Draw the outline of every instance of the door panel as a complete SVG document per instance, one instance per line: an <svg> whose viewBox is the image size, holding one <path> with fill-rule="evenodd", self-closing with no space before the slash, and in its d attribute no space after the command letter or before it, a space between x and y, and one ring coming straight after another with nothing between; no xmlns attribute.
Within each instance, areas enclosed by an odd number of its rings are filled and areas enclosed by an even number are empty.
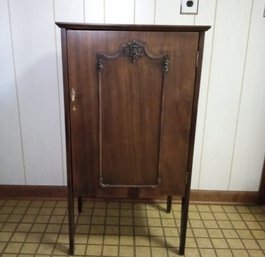
<svg viewBox="0 0 265 257"><path fill-rule="evenodd" d="M74 186L76 195L127 197L135 187L138 195L143 197L156 196L167 194L184 195L191 120L196 63L196 57L199 32L147 32L97 31L70 31L67 38L68 54L69 87L74 89L76 93L75 102L69 106L71 114L71 136ZM109 55L115 55L122 45L133 40L137 40L145 44L152 56L159 56L168 55L169 59L168 71L164 75L161 65L161 60L153 60L144 55L138 58L135 63L131 63L127 56L123 53L116 58L104 61L102 72L98 73L96 60L97 54L103 52ZM119 187L124 186L126 188L109 188L109 186ZM156 186L152 188L140 188L147 186Z"/></svg>
<svg viewBox="0 0 265 257"><path fill-rule="evenodd" d="M98 74L99 100L99 111L100 123L99 133L100 141L99 148L101 185L107 187L123 186L136 187L147 187L159 185L159 167L161 128L161 121L163 110L162 101L164 81L164 72L162 63L164 55L150 55L145 45L137 41L129 41L121 48L119 47L117 52L111 55L101 54L99 55L102 60L102 68ZM119 46L121 40L117 37L115 45Z"/></svg>

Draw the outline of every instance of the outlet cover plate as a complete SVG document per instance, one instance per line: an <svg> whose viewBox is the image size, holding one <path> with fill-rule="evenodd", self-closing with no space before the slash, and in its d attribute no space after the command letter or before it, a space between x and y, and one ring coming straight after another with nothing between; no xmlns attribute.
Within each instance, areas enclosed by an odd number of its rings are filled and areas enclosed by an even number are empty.
<svg viewBox="0 0 265 257"><path fill-rule="evenodd" d="M198 10L199 0L181 0L180 14L198 14Z"/></svg>

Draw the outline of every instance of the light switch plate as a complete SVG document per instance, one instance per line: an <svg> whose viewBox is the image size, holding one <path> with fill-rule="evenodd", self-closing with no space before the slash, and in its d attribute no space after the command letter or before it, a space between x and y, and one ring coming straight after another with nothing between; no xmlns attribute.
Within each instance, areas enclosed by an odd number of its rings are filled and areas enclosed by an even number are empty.
<svg viewBox="0 0 265 257"><path fill-rule="evenodd" d="M197 14L198 12L198 10L199 0L181 0L180 14Z"/></svg>

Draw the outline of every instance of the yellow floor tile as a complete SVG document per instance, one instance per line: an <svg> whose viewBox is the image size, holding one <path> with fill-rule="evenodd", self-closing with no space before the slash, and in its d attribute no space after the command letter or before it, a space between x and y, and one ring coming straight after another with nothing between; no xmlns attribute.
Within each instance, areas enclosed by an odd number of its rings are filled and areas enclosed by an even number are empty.
<svg viewBox="0 0 265 257"><path fill-rule="evenodd" d="M8 253L19 253L19 252L23 245L22 243L8 243L6 249L5 247L5 251L3 252Z"/></svg>
<svg viewBox="0 0 265 257"><path fill-rule="evenodd" d="M225 238L239 238L237 231L233 229L223 229L222 232L223 233Z"/></svg>
<svg viewBox="0 0 265 257"><path fill-rule="evenodd" d="M227 238L227 242L230 248L233 249L244 249L244 246L241 240L239 239L233 239L229 238L228 240Z"/></svg>
<svg viewBox="0 0 265 257"><path fill-rule="evenodd" d="M233 257L232 251L229 249L216 249L217 256L220 257Z"/></svg>
<svg viewBox="0 0 265 257"><path fill-rule="evenodd" d="M132 236L120 236L120 245L130 246L134 244L134 237Z"/></svg>
<svg viewBox="0 0 265 257"><path fill-rule="evenodd" d="M22 247L20 252L24 254L34 254L39 246L37 243L24 243Z"/></svg>
<svg viewBox="0 0 265 257"><path fill-rule="evenodd" d="M118 245L119 243L119 236L110 235L109 237L108 235L104 237L104 244L107 245Z"/></svg>
<svg viewBox="0 0 265 257"><path fill-rule="evenodd" d="M212 249L202 249L204 248L200 249L201 256L206 257L216 257L217 256L214 250Z"/></svg>
<svg viewBox="0 0 265 257"><path fill-rule="evenodd" d="M254 257L264 257L265 256L264 252L263 252L259 250L248 250L249 256Z"/></svg>
<svg viewBox="0 0 265 257"><path fill-rule="evenodd" d="M232 250L234 257L250 257L247 251L245 250Z"/></svg>
<svg viewBox="0 0 265 257"><path fill-rule="evenodd" d="M152 257L167 257L167 252L165 248L152 247L154 248L151 249L152 255Z"/></svg>
<svg viewBox="0 0 265 257"><path fill-rule="evenodd" d="M140 236L136 236L135 239L135 244L138 246L149 246L150 244L150 238L148 237Z"/></svg>
<svg viewBox="0 0 265 257"><path fill-rule="evenodd" d="M86 255L91 256L100 256L102 251L102 245L89 245L88 247L87 245L86 254Z"/></svg>
<svg viewBox="0 0 265 257"><path fill-rule="evenodd" d="M0 253L2 253L3 252L5 247L6 247L7 243L3 242L0 242Z"/></svg>
<svg viewBox="0 0 265 257"><path fill-rule="evenodd" d="M0 232L0 242L5 242L9 241L10 237L11 239L12 233L10 232Z"/></svg>
<svg viewBox="0 0 265 257"><path fill-rule="evenodd" d="M197 244L199 248L211 248L213 247L211 242L210 238L196 238Z"/></svg>
<svg viewBox="0 0 265 257"><path fill-rule="evenodd" d="M134 254L134 247L128 246L120 246L119 252L121 257L132 257L136 256Z"/></svg>
<svg viewBox="0 0 265 257"><path fill-rule="evenodd" d="M39 254L51 254L53 252L54 244L40 244L38 249L37 252Z"/></svg>
<svg viewBox="0 0 265 257"><path fill-rule="evenodd" d="M259 245L258 244L255 240L251 239L243 239L242 241L245 247L245 248L249 250L250 249L259 249Z"/></svg>
<svg viewBox="0 0 265 257"><path fill-rule="evenodd" d="M139 257L150 257L151 255L151 248L147 247L143 247L137 246L136 249L136 256Z"/></svg>
<svg viewBox="0 0 265 257"><path fill-rule="evenodd" d="M103 249L103 256L118 256L118 246L104 246Z"/></svg>

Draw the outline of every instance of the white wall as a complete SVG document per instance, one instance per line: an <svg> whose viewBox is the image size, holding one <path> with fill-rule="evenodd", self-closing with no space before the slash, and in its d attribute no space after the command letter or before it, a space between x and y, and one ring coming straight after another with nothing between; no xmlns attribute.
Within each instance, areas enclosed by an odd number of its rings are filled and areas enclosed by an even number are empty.
<svg viewBox="0 0 265 257"><path fill-rule="evenodd" d="M0 184L53 185L66 185L66 175L63 109L63 94L60 36L60 30L54 25L54 21L109 23L163 24L188 25L211 25L212 27L206 34L205 50L201 83L193 170L192 189L258 191L265 149L265 20L263 16L264 0L200 0L198 15L179 15L180 0L31 0L0 0L0 21L1 25L0 54Z"/></svg>

